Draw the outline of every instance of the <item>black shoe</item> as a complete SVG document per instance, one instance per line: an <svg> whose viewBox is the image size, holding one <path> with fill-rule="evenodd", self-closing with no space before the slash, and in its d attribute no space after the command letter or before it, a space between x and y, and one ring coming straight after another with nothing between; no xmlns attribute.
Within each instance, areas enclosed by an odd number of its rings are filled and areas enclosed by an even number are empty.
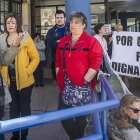
<svg viewBox="0 0 140 140"><path fill-rule="evenodd" d="M35 87L38 87L38 84L35 84Z"/></svg>
<svg viewBox="0 0 140 140"><path fill-rule="evenodd" d="M21 140L27 140L27 138L21 138Z"/></svg>
<svg viewBox="0 0 140 140"><path fill-rule="evenodd" d="M6 116L5 115L5 112L3 110L2 117Z"/></svg>
<svg viewBox="0 0 140 140"><path fill-rule="evenodd" d="M11 137L11 140L20 140L20 138L18 137L13 137L15 136Z"/></svg>
<svg viewBox="0 0 140 140"><path fill-rule="evenodd" d="M39 84L41 85L39 86L44 87L44 84L42 83Z"/></svg>

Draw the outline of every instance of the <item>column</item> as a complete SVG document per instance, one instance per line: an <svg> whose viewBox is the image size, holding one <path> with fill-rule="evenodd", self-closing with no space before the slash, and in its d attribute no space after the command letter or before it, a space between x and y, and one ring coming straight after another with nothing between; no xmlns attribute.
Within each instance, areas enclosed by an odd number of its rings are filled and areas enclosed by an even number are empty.
<svg viewBox="0 0 140 140"><path fill-rule="evenodd" d="M123 26L123 31L127 31L127 20L128 19L125 18L121 19L121 23Z"/></svg>
<svg viewBox="0 0 140 140"><path fill-rule="evenodd" d="M91 17L90 4L90 0L65 0L65 7L66 11L65 9L66 13L66 22L69 23L70 23L70 16L71 14L76 12L80 12L84 13L87 18L88 22L87 32L90 36L91 34Z"/></svg>
<svg viewBox="0 0 140 140"><path fill-rule="evenodd" d="M28 32L31 36L31 4L30 0L26 0L28 1L23 1L22 6L22 16L23 30L29 31Z"/></svg>
<svg viewBox="0 0 140 140"><path fill-rule="evenodd" d="M139 22L139 33L140 31L140 20Z"/></svg>
<svg viewBox="0 0 140 140"><path fill-rule="evenodd" d="M119 15L118 14L118 10L116 10L116 26L118 23Z"/></svg>
<svg viewBox="0 0 140 140"><path fill-rule="evenodd" d="M106 9L105 10L105 22L106 24L110 24L111 22L111 16L110 11L108 5L108 0L104 0Z"/></svg>

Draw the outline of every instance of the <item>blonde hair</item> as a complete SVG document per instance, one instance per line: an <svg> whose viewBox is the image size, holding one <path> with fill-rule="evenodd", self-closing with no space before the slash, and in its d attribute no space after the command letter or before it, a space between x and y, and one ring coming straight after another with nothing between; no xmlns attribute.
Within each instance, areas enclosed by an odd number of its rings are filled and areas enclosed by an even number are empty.
<svg viewBox="0 0 140 140"><path fill-rule="evenodd" d="M130 120L131 122L131 118L127 115L128 114L124 112L124 107L126 107L127 108L135 102L140 102L140 100L138 98L131 94L127 95L126 95L121 99L119 108L116 109L116 114L114 115L122 120L127 121L129 121Z"/></svg>

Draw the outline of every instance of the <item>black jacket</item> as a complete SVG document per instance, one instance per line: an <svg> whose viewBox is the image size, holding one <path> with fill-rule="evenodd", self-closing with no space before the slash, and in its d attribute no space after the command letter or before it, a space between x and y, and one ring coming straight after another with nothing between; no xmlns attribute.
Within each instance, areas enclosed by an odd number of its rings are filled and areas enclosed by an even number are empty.
<svg viewBox="0 0 140 140"><path fill-rule="evenodd" d="M62 38L58 30L57 31L57 26L56 25L48 31L47 34L46 38L48 47L52 48L51 49L51 53L53 61L55 62L56 51L58 46L58 42L56 42ZM70 33L70 31L69 24L67 24L66 23L65 28L64 36L68 36Z"/></svg>

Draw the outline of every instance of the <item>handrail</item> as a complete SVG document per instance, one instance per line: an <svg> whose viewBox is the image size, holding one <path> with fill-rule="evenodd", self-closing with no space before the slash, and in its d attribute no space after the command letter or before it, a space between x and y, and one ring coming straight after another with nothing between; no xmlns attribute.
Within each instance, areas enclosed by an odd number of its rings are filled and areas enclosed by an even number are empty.
<svg viewBox="0 0 140 140"><path fill-rule="evenodd" d="M106 101L97 102L96 97L96 92L94 92L94 103L82 106L75 107L51 112L40 114L29 116L13 119L4 121L0 121L0 134L2 134L19 130L23 129L37 126L50 123L59 121L63 120L80 116L88 114L94 113L94 118L99 118L98 112L101 111L102 111L115 108L119 106L119 102L117 98L114 94L112 90L106 80L102 74L101 73L100 78L102 83L107 94L110 100ZM102 133L99 131L97 131L95 135L90 136L79 139L80 140L92 140L90 139L98 140L103 139ZM97 125L96 123L95 125L96 127L99 126L99 120Z"/></svg>

